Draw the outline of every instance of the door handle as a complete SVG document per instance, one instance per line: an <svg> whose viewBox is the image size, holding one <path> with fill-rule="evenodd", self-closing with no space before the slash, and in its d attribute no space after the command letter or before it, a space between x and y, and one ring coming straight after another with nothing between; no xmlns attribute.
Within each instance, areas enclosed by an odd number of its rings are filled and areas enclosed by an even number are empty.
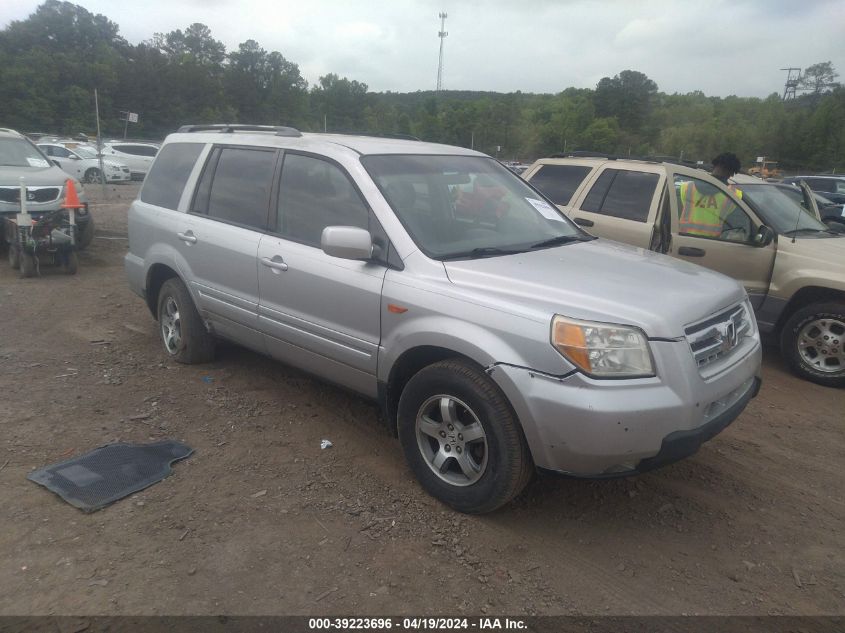
<svg viewBox="0 0 845 633"><path fill-rule="evenodd" d="M274 273L278 273L280 271L288 271L288 266L278 254L271 259L267 257L263 257L259 259L263 265L272 269Z"/></svg>
<svg viewBox="0 0 845 633"><path fill-rule="evenodd" d="M577 224L581 226L588 227L592 227L594 226L594 222L590 220L584 218L576 217L573 221Z"/></svg>
<svg viewBox="0 0 845 633"><path fill-rule="evenodd" d="M197 242L197 238L193 235L192 231L189 230L183 233L177 233L178 238L186 243L190 244L194 244Z"/></svg>
<svg viewBox="0 0 845 633"><path fill-rule="evenodd" d="M693 257L703 257L706 253L706 251L702 249L694 247L681 246L678 250L678 255Z"/></svg>

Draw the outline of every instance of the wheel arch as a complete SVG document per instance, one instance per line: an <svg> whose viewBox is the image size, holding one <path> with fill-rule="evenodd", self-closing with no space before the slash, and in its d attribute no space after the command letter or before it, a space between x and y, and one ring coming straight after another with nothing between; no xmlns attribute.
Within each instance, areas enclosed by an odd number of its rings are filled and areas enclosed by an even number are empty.
<svg viewBox="0 0 845 633"><path fill-rule="evenodd" d="M156 263L151 266L147 273L146 280L146 291L145 296L147 305L154 319L158 320L158 299L161 288L167 280L179 276L175 270L166 264Z"/></svg>
<svg viewBox="0 0 845 633"><path fill-rule="evenodd" d="M484 371L484 367L476 361L464 354L450 348L433 345L420 345L404 351L392 365L386 382L379 382L379 398L385 422L389 430L394 437L398 435L397 424L398 403L405 386L412 377L422 369L434 363L451 358L459 359L477 367L480 371Z"/></svg>
<svg viewBox="0 0 845 633"><path fill-rule="evenodd" d="M796 292L790 299L778 319L775 331L779 336L783 327L796 311L814 303L837 302L845 302L845 291L827 287L819 286L805 286Z"/></svg>

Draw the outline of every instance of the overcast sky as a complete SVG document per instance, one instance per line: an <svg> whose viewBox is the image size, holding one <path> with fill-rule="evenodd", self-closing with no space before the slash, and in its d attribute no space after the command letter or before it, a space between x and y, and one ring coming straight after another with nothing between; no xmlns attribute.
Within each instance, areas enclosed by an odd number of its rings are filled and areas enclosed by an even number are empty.
<svg viewBox="0 0 845 633"><path fill-rule="evenodd" d="M845 79L845 0L530 0L312 0L260 2L256 0L77 0L91 12L103 14L119 25L121 35L133 44L196 22L205 23L229 51L251 38L267 50L277 50L297 65L312 86L320 76L332 72L367 84L372 91L409 91L434 89L437 80L439 11L447 11L443 80L444 89L539 92L554 93L571 86L593 88L600 79L630 68L646 73L666 93L701 90L708 95L766 96L783 90L786 66L804 67L829 60ZM0 28L31 14L40 3L36 0L0 0Z"/></svg>

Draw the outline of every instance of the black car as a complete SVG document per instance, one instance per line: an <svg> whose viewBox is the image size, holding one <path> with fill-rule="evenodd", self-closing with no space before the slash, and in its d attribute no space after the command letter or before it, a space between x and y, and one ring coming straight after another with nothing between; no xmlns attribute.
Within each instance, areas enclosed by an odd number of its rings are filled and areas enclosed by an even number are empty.
<svg viewBox="0 0 845 633"><path fill-rule="evenodd" d="M796 176L783 179L783 183L797 185L803 180L814 191L819 193L832 202L837 204L841 204L845 203L845 177L841 176Z"/></svg>

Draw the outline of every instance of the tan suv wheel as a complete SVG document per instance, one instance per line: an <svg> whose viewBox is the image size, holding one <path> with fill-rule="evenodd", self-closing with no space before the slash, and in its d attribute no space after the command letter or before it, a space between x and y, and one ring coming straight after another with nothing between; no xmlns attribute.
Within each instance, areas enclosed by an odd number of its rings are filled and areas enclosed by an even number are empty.
<svg viewBox="0 0 845 633"><path fill-rule="evenodd" d="M845 386L845 303L818 303L810 305L795 312L785 324L781 333L781 350L790 367L801 377L825 386L838 387Z"/></svg>

